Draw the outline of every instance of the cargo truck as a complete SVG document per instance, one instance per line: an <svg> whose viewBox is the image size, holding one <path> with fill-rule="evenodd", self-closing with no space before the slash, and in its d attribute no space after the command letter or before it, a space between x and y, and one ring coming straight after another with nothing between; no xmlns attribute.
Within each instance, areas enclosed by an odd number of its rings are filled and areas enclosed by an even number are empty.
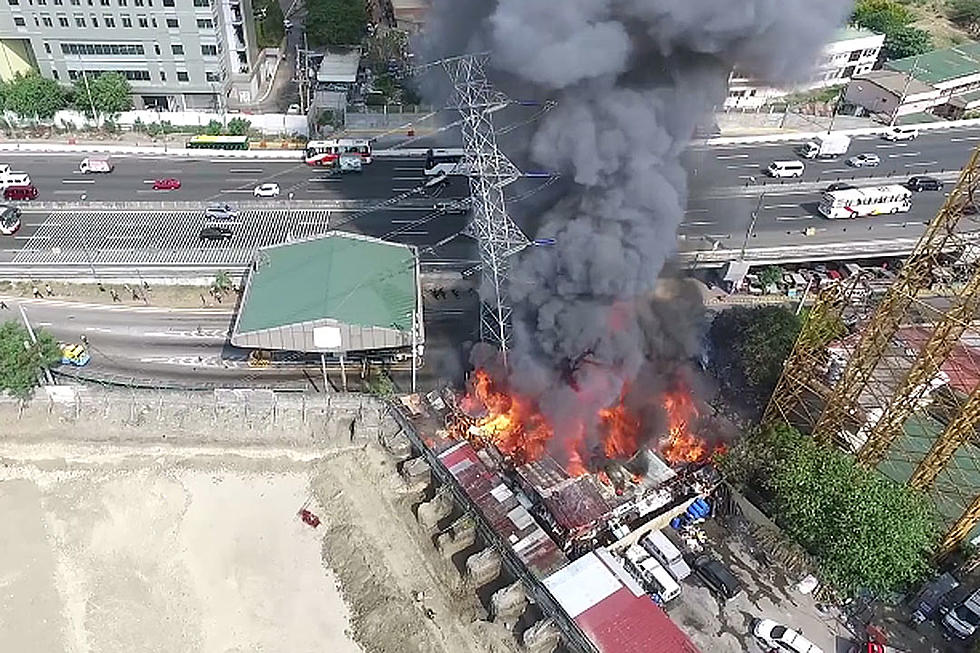
<svg viewBox="0 0 980 653"><path fill-rule="evenodd" d="M28 173L20 171L13 171L9 164L0 164L0 189L12 186L27 186L31 185L31 180Z"/></svg>
<svg viewBox="0 0 980 653"><path fill-rule="evenodd" d="M835 158L845 155L848 149L851 141L850 137L844 134L837 134L832 133L816 135L812 140L805 143L799 148L800 155L809 159L820 159Z"/></svg>
<svg viewBox="0 0 980 653"><path fill-rule="evenodd" d="M87 157L80 162L79 169L82 173L111 173L115 167L107 157Z"/></svg>

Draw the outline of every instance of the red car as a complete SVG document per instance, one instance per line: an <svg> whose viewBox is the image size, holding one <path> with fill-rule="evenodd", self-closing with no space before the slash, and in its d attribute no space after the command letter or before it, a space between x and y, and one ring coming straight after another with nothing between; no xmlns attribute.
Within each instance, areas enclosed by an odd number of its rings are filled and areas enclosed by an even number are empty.
<svg viewBox="0 0 980 653"><path fill-rule="evenodd" d="M157 179L153 183L153 190L175 190L181 188L181 183L179 179L173 178Z"/></svg>

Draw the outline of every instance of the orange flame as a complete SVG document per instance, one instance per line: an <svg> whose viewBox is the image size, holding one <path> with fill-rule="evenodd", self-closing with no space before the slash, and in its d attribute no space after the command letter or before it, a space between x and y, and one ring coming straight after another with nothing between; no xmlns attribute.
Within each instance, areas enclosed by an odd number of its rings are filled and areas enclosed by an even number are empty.
<svg viewBox="0 0 980 653"><path fill-rule="evenodd" d="M453 430L455 436L476 441L480 444L490 442L504 455L520 464L537 460L544 456L548 443L554 436L554 430L532 401L500 390L486 370L478 369L473 374L471 392L460 400L461 408L471 413L486 411L485 416L469 422L461 421ZM710 453L707 443L692 432L691 428L699 415L691 395L682 387L665 394L662 401L667 413L668 431L661 453L669 463L676 464L706 461ZM619 400L615 405L600 410L598 414L599 435L602 453L608 459L627 459L637 454L642 440L643 422L624 402L627 389L624 387ZM579 434L565 439L567 459L566 471L572 476L580 476L588 472L584 459L586 451L584 423ZM597 474L602 482L609 483L608 475L601 471ZM633 478L632 483L638 483L641 479Z"/></svg>

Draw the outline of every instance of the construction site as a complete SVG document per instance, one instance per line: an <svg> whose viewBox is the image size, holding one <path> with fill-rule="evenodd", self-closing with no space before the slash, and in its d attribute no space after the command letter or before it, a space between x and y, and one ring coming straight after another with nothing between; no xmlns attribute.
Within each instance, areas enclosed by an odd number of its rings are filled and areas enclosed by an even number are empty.
<svg viewBox="0 0 980 653"><path fill-rule="evenodd" d="M980 335L975 324L980 303L980 253L973 225L980 182L980 168L976 151L964 168L958 182L890 286L882 292L873 291L868 279L859 274L820 290L765 413L764 421L784 420L826 444L851 452L864 467L875 469L895 481L927 493L944 523L939 555L945 557L980 536L980 451L975 438L980 415Z"/></svg>

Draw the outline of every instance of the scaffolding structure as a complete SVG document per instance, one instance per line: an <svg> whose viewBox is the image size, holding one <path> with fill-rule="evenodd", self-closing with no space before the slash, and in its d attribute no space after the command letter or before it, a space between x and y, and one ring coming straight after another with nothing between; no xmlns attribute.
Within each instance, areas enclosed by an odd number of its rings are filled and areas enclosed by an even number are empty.
<svg viewBox="0 0 980 653"><path fill-rule="evenodd" d="M461 127L471 194L472 218L469 231L477 240L480 254L481 288L480 339L497 347L506 366L511 336L512 307L507 296L509 258L532 243L508 215L503 188L522 176L521 172L499 149L492 115L508 102L504 95L495 90L487 78L485 70L490 56L484 53L449 58L439 61L453 83L454 91L449 104L461 114Z"/></svg>
<svg viewBox="0 0 980 653"><path fill-rule="evenodd" d="M853 452L859 463L929 494L948 529L938 554L947 556L980 525L980 443L975 436L980 417L980 326L976 323L980 306L980 249L974 197L980 184L980 149L976 150L964 168L958 182L893 281L881 289L882 281L867 276L850 278L821 292L803 327L764 415L764 422L782 420L811 433L816 440Z"/></svg>

